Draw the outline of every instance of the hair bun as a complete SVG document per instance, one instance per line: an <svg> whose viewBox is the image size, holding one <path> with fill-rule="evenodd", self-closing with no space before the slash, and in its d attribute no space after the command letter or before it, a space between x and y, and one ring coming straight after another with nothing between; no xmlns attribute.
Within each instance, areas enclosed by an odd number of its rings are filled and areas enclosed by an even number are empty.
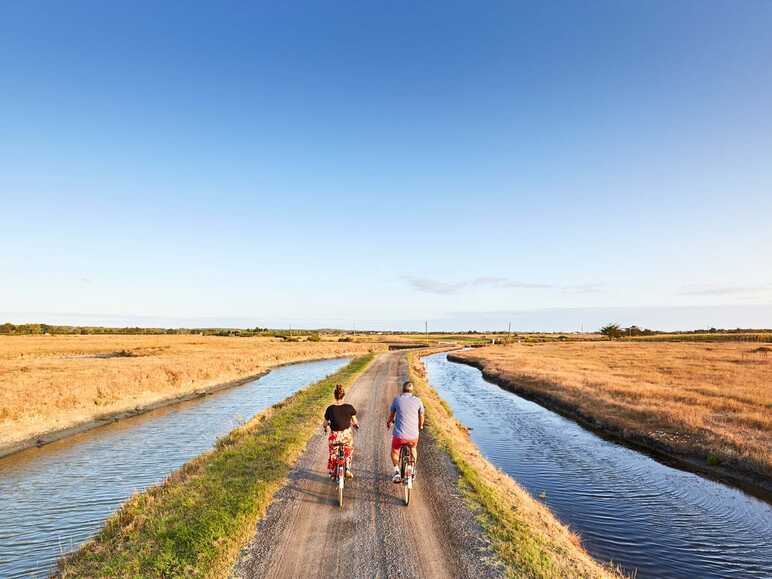
<svg viewBox="0 0 772 579"><path fill-rule="evenodd" d="M340 400L341 399L345 396L345 392L344 388L341 384L337 384L335 388L335 392L334 395L336 400Z"/></svg>

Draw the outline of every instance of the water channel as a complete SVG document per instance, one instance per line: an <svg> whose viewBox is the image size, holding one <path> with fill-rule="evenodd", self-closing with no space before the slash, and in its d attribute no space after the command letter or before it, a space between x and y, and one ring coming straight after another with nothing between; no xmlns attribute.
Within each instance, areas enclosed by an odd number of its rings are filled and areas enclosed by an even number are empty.
<svg viewBox="0 0 772 579"><path fill-rule="evenodd" d="M65 439L40 448L22 452L0 460L0 578L45 577L54 567L59 555L70 551L97 532L106 518L134 493L159 482L190 459L209 449L218 438L255 414L308 385L340 369L350 361L345 358L285 365L256 380L203 398L170 406Z"/></svg>
<svg viewBox="0 0 772 579"><path fill-rule="evenodd" d="M484 380L479 369L448 361L445 353L424 357L430 383L449 404L460 421L471 428L471 436L486 457L549 507L565 523L581 535L583 544L592 555L603 561L613 560L629 572L637 571L637 578L728 578L772 577L772 505L722 484L664 465L645 455L601 438L567 419Z"/></svg>

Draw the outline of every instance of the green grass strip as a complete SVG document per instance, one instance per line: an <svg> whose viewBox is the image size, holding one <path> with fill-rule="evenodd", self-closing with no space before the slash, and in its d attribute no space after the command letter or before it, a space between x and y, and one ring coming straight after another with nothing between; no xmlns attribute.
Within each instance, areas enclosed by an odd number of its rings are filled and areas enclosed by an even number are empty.
<svg viewBox="0 0 772 579"><path fill-rule="evenodd" d="M164 482L130 498L107 522L97 537L60 562L59 572L62 577L217 577L227 575L241 547L251 536L258 520L263 517L275 493L284 483L291 468L320 424L322 413L331 400L335 384L349 385L363 372L375 356L370 354L355 359L340 371L308 387L262 413L218 441L214 449L188 462Z"/></svg>

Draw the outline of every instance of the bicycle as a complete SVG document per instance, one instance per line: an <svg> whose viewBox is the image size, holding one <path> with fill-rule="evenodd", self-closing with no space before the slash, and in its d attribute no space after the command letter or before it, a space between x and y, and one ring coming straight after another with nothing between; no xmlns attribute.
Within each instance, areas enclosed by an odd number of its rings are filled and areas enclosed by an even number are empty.
<svg viewBox="0 0 772 579"><path fill-rule="evenodd" d="M338 448L334 456L331 455L328 459L328 465L334 468L334 475L333 479L338 489L338 504L341 509L343 506L343 493L347 471L351 472L351 450L347 450L345 443L341 442L336 442L331 445ZM355 430L359 429L359 425L354 425ZM327 433L326 429L323 430Z"/></svg>
<svg viewBox="0 0 772 579"><path fill-rule="evenodd" d="M415 460L412 453L412 448L413 444L402 444L400 447L399 461L401 482L403 487L405 506L409 505L413 482L415 471Z"/></svg>
<svg viewBox="0 0 772 579"><path fill-rule="evenodd" d="M346 462L351 459L346 456L344 443L337 443L333 445L337 447L337 453L335 459L335 481L338 491L338 498L339 508L343 508L343 494L345 482Z"/></svg>

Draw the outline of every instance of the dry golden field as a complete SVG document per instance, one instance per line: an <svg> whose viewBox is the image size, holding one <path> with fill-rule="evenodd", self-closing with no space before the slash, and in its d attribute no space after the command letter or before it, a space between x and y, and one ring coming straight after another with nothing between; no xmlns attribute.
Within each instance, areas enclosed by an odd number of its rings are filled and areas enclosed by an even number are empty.
<svg viewBox="0 0 772 579"><path fill-rule="evenodd" d="M525 394L540 398L564 411L588 418L601 429L620 434L625 438L688 457L741 470L769 481L772 477L772 347L744 343L665 343L570 342L487 347L454 354L482 368L487 376Z"/></svg>
<svg viewBox="0 0 772 579"><path fill-rule="evenodd" d="M239 338L186 335L154 336L24 336L0 337L0 448L49 432L87 423L102 415L127 411L260 373L273 366L296 361L360 354L385 349L384 345L346 342L285 342L272 338Z"/></svg>

